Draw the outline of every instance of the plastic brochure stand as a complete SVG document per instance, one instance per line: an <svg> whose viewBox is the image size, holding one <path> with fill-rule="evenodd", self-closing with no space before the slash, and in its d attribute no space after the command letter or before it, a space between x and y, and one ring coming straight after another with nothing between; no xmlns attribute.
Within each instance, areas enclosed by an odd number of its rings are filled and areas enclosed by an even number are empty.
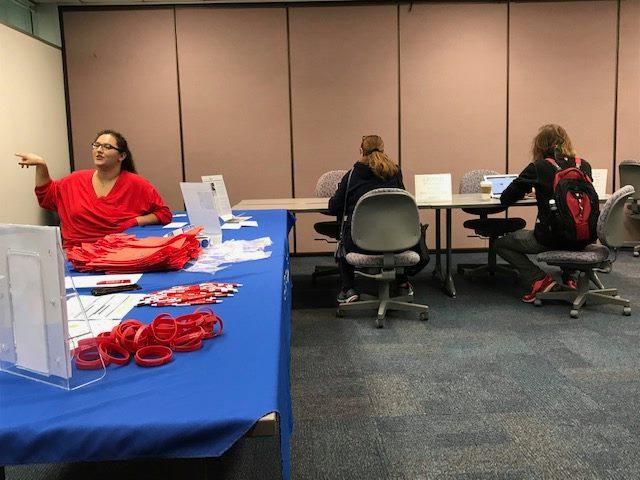
<svg viewBox="0 0 640 480"><path fill-rule="evenodd" d="M91 326L83 309L83 319L72 323L74 328L70 328L67 315L67 301L73 296L81 304L79 296L74 286L65 289L65 276L69 270L61 244L59 227L0 224L0 371L68 390L73 390L93 383L103 378L106 371L104 363L98 352ZM78 369L73 357L78 341L82 338L93 339L83 341L83 357L94 362L92 369Z"/></svg>

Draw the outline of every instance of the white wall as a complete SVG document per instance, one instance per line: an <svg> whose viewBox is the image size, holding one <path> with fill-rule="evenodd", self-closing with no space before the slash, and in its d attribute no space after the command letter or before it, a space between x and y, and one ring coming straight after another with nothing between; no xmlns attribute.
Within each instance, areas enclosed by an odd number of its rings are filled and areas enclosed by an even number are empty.
<svg viewBox="0 0 640 480"><path fill-rule="evenodd" d="M35 168L22 169L17 165L16 151L32 151L46 158L52 178L59 178L70 173L62 58L60 50L4 25L0 24L0 113L0 223L45 224L44 211L38 206L34 191Z"/></svg>

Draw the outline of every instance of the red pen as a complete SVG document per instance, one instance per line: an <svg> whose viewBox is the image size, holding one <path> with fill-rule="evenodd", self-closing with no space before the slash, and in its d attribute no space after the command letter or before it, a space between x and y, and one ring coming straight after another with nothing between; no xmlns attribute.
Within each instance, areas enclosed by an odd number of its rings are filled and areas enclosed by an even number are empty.
<svg viewBox="0 0 640 480"><path fill-rule="evenodd" d="M121 284L125 284L130 283L132 282L128 279L122 279L118 280L105 280L97 282L96 285L104 285Z"/></svg>

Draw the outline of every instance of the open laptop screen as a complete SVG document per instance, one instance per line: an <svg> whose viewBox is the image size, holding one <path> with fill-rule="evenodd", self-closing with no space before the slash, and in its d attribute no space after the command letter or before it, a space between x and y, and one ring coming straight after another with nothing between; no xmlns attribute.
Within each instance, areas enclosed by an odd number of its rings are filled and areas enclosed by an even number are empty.
<svg viewBox="0 0 640 480"><path fill-rule="evenodd" d="M492 186L492 196L499 197L502 193L518 175L514 174L506 174L504 175L485 175L484 178L487 181L491 182Z"/></svg>

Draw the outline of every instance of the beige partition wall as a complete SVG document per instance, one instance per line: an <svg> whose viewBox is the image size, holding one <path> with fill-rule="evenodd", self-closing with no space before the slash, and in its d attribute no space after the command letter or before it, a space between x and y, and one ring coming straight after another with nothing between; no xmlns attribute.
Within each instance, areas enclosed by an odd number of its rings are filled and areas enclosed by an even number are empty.
<svg viewBox="0 0 640 480"><path fill-rule="evenodd" d="M510 32L509 113L509 170L519 173L531 160L531 142L541 124L558 123L568 131L578 155L588 160L594 168L608 168L608 191L611 192L614 164L613 155L617 2L605 1L519 3L511 4ZM531 208L526 216L529 228L533 228L536 210Z"/></svg>
<svg viewBox="0 0 640 480"><path fill-rule="evenodd" d="M401 112L402 120L402 164L407 190L414 191L414 174L453 173L453 191L457 193L460 179L465 172L476 169L493 169L500 172L505 170L506 107L507 7L503 4L414 4L412 8L404 5L400 7ZM453 216L454 247L481 247L486 243L466 236L472 232L461 227L466 215L456 210ZM433 246L433 214L424 217L432 224L429 246Z"/></svg>
<svg viewBox="0 0 640 480"><path fill-rule="evenodd" d="M59 49L0 23L0 109L0 175L2 182L0 193L0 202L4 207L0 216L0 223L47 224L49 219L39 206L34 192L35 182L35 168L19 168L15 152L36 152L46 159L51 176L57 179L69 174L69 159L62 59L62 53Z"/></svg>
<svg viewBox="0 0 640 480"><path fill-rule="evenodd" d="M619 64L617 119L617 161L628 159L640 159L640 0L622 0L620 15Z"/></svg>
<svg viewBox="0 0 640 480"><path fill-rule="evenodd" d="M640 160L640 0L622 0L620 14L619 63L618 93L617 112L617 140L616 159L617 163L624 160L631 159ZM640 241L640 221L630 218L626 223L628 234L627 239L634 241ZM620 186L619 176L617 176L617 186Z"/></svg>
<svg viewBox="0 0 640 480"><path fill-rule="evenodd" d="M509 167L514 171L520 171L530 160L531 141L540 126L547 123L557 123L566 128L579 155L588 160L594 168L608 168L609 191L612 185L613 153L617 6L615 1L600 1L570 2L517 3L511 5L510 40L510 60ZM580 27L567 29L567 25Z"/></svg>
<svg viewBox="0 0 640 480"><path fill-rule="evenodd" d="M65 11L63 17L65 49L75 169L92 168L90 145L97 131L108 128L120 131L127 138L139 173L150 180L172 208L183 208L179 187L182 175L173 10L166 8L146 8L138 9L95 11Z"/></svg>
<svg viewBox="0 0 640 480"><path fill-rule="evenodd" d="M232 205L243 199L258 198L290 197L292 193L286 27L286 11L282 8L200 8L186 7L176 9L176 18L186 177L190 181L200 181L201 175L223 173Z"/></svg>
<svg viewBox="0 0 640 480"><path fill-rule="evenodd" d="M317 179L326 171L336 169L348 169L358 160L361 137L368 134L378 134L384 139L387 153L398 162L398 119L397 8L391 4L378 6L294 7L289 10L293 142L295 182L295 196L300 197L312 196ZM314 221L330 219L320 215L299 215L296 228L297 252L326 250L334 247L312 239L318 236L313 230Z"/></svg>

